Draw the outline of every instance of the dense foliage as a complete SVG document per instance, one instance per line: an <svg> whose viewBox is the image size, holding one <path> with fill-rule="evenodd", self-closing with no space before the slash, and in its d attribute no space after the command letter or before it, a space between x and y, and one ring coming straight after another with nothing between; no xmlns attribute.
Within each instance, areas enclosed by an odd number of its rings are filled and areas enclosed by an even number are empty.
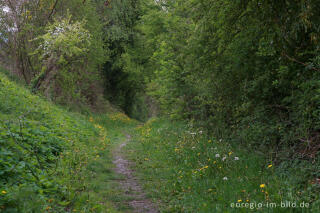
<svg viewBox="0 0 320 213"><path fill-rule="evenodd" d="M26 83L31 85L34 91L42 91L43 94L50 99L63 104L69 103L80 104L85 104L95 106L100 103L102 92L100 69L105 55L103 50L102 33L102 26L96 11L97 2L89 0L85 1L79 0L65 0L15 1L7 0L0 3L0 31L1 55L5 58L1 61L14 72L25 80Z"/></svg>
<svg viewBox="0 0 320 213"><path fill-rule="evenodd" d="M101 93L107 99L132 117L145 121L154 114L164 115L174 120L183 121L195 128L201 128L209 136L213 136L236 146L241 146L250 151L263 151L278 169L276 174L288 177L296 175L297 190L303 190L310 193L309 201L317 206L316 199L319 192L320 173L320 106L320 0L285 0L271 1L249 0L125 0L119 1L105 0L6 0L0 2L0 60L28 84L32 86L34 92L40 92L53 101L78 107L80 102L96 107L103 105ZM300 172L293 173L289 168L296 168ZM49 160L55 156L53 152Z"/></svg>
<svg viewBox="0 0 320 213"><path fill-rule="evenodd" d="M284 158L293 162L285 165L308 165L309 171L305 174L304 181L315 181L319 176L318 164L320 144L319 125L320 119L319 108L320 104L319 93L320 86L319 45L319 1L209 1L178 1L142 1L143 13L135 27L136 31L133 45L129 45L123 57L126 71L133 76L140 76L140 83L145 85L147 93L157 100L164 114L168 114L175 119L185 119L208 130L210 134L246 145L249 149L268 149L279 164Z"/></svg>

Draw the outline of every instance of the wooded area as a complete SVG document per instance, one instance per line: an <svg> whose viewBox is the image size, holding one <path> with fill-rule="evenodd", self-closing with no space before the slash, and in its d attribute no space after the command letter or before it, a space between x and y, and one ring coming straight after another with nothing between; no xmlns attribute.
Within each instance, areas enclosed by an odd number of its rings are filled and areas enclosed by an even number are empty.
<svg viewBox="0 0 320 213"><path fill-rule="evenodd" d="M272 1L250 0L39 0L1 0L0 5L0 61L2 66L26 85L33 93L44 97L54 103L82 113L104 112L109 103L132 118L144 122L153 117L180 123L218 141L227 141L230 146L261 154L277 168L275 175L294 178L290 182L294 196L312 204L315 213L320 207L320 58L320 0L284 0ZM166 135L157 136L147 138L155 147L159 140L166 141ZM5 165L4 149L0 148L0 169L4 171ZM177 140L177 146L165 145L161 148L166 153L165 146L175 149L183 139L172 136L172 143ZM7 179L0 177L0 188L6 185ZM0 136L0 143L5 143L9 136ZM189 212L179 208L173 208L172 212ZM152 156L156 151L144 150ZM3 201L0 206L6 206L9 201ZM207 151L208 147L202 146L201 151Z"/></svg>

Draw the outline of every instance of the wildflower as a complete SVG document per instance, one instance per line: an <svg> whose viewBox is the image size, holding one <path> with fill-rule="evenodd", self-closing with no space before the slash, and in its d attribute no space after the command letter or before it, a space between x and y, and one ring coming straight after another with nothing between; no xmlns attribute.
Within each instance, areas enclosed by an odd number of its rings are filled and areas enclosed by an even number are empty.
<svg viewBox="0 0 320 213"><path fill-rule="evenodd" d="M3 194L5 194L8 193L4 190L0 192Z"/></svg>
<svg viewBox="0 0 320 213"><path fill-rule="evenodd" d="M208 139L208 143L211 143L213 141L209 140Z"/></svg>
<svg viewBox="0 0 320 213"><path fill-rule="evenodd" d="M269 163L268 168L270 168L274 165L270 164Z"/></svg>
<svg viewBox="0 0 320 213"><path fill-rule="evenodd" d="M265 184L260 184L260 188L264 188L265 186Z"/></svg>
<svg viewBox="0 0 320 213"><path fill-rule="evenodd" d="M196 154L199 156L200 156L200 153Z"/></svg>
<svg viewBox="0 0 320 213"><path fill-rule="evenodd" d="M46 209L47 210L51 209L51 207L49 206L47 206Z"/></svg>
<svg viewBox="0 0 320 213"><path fill-rule="evenodd" d="M218 140L221 142L222 142L222 139Z"/></svg>
<svg viewBox="0 0 320 213"><path fill-rule="evenodd" d="M226 157L224 157L223 156L222 161L225 161L226 159Z"/></svg>
<svg viewBox="0 0 320 213"><path fill-rule="evenodd" d="M218 158L221 156L218 154L216 154L215 157Z"/></svg>
<svg viewBox="0 0 320 213"><path fill-rule="evenodd" d="M193 149L195 149L194 145L192 148Z"/></svg>
<svg viewBox="0 0 320 213"><path fill-rule="evenodd" d="M216 161L214 161L213 164L216 164Z"/></svg>
<svg viewBox="0 0 320 213"><path fill-rule="evenodd" d="M239 157L234 157L234 160L239 160Z"/></svg>
<svg viewBox="0 0 320 213"><path fill-rule="evenodd" d="M208 165L204 166L205 169L209 168L208 167Z"/></svg>
<svg viewBox="0 0 320 213"><path fill-rule="evenodd" d="M229 154L229 156L234 152L231 151L227 154Z"/></svg>
<svg viewBox="0 0 320 213"><path fill-rule="evenodd" d="M209 192L213 191L213 189L208 189Z"/></svg>
<svg viewBox="0 0 320 213"><path fill-rule="evenodd" d="M243 201L241 200L240 198L237 202L239 203Z"/></svg>
<svg viewBox="0 0 320 213"><path fill-rule="evenodd" d="M246 201L247 202L249 202L248 198Z"/></svg>
<svg viewBox="0 0 320 213"><path fill-rule="evenodd" d="M200 134L204 133L202 132L204 131L199 131Z"/></svg>
<svg viewBox="0 0 320 213"><path fill-rule="evenodd" d="M225 181L229 179L226 177L224 177L223 180L225 180Z"/></svg>

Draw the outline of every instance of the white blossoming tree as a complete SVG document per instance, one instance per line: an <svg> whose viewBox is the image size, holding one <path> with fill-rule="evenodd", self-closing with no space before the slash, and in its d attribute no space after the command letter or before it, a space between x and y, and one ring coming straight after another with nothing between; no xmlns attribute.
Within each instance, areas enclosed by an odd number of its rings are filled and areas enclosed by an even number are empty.
<svg viewBox="0 0 320 213"><path fill-rule="evenodd" d="M37 40L41 40L39 47L35 53L39 55L40 60L43 62L41 72L33 82L33 88L37 90L43 90L46 96L51 99L55 99L59 97L61 100L69 102L83 98L82 93L90 84L90 76L94 75L94 73L90 73L90 62L88 61L92 42L91 35L88 30L85 29L85 21L72 23L70 15L68 18L60 20L55 20L54 23L47 27L47 30L45 34L37 38Z"/></svg>

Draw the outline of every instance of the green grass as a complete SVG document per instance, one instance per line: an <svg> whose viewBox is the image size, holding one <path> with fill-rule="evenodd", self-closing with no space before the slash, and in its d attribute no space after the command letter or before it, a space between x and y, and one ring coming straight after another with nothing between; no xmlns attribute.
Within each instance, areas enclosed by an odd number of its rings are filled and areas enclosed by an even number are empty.
<svg viewBox="0 0 320 213"><path fill-rule="evenodd" d="M97 201L102 204L100 207L100 211L105 212L130 212L130 209L125 202L128 198L119 185L118 181L124 178L113 172L114 165L112 162L112 152L122 141L126 140L125 133L129 131L138 124L136 121L129 118L122 113L115 112L113 113L95 115L89 119L95 122L98 129L100 129L102 137L101 139L107 142L108 148L98 152L99 157L95 159L87 166L91 174L86 180L87 186L86 190L91 199ZM114 206L113 207L112 211L104 207ZM110 201L109 203L105 203L105 201Z"/></svg>
<svg viewBox="0 0 320 213"><path fill-rule="evenodd" d="M210 138L199 131L192 130L182 123L168 121L167 119L152 119L144 125L137 128L137 133L132 144L128 148L129 157L136 162L138 174L143 181L145 188L153 198L162 200L162 212L279 212L319 212L319 195L310 194L307 188L296 187L296 182L292 181L285 175L277 170L279 169L266 154L267 150L263 153L255 150L247 150L239 145L215 138ZM253 205L272 203L279 205L285 201L296 202L298 206L302 202L310 203L310 208L271 208L254 206L246 208L232 208L231 205L238 205L246 203Z"/></svg>
<svg viewBox="0 0 320 213"><path fill-rule="evenodd" d="M122 208L115 208L123 197L115 181L118 177L112 172L111 151L113 145L123 139L122 129L135 125L133 120L127 122L128 118L119 113L96 115L90 118L79 113L74 113L30 93L29 90L10 81L4 74L0 73L0 212L20 212L120 212Z"/></svg>
<svg viewBox="0 0 320 213"><path fill-rule="evenodd" d="M167 119L153 119L143 125L116 111L100 114L85 115L69 111L30 93L27 89L14 83L0 72L0 212L104 212L119 213L133 211L126 203L129 198L121 189L118 183L123 177L113 173L112 152L125 138L126 132L134 136L132 142L127 145L127 154L135 163L138 177L152 199L161 200L161 212L319 212L319 192L319 185L305 181L310 167L306 162L299 161L291 168L282 164L274 163L268 150L248 150L240 145L216 138L211 138L197 130L193 130L183 123L173 122ZM297 202L298 206L301 202L310 203L310 208L255 208L232 208L230 204L238 205L242 203L262 204L273 203L280 204L285 201Z"/></svg>

